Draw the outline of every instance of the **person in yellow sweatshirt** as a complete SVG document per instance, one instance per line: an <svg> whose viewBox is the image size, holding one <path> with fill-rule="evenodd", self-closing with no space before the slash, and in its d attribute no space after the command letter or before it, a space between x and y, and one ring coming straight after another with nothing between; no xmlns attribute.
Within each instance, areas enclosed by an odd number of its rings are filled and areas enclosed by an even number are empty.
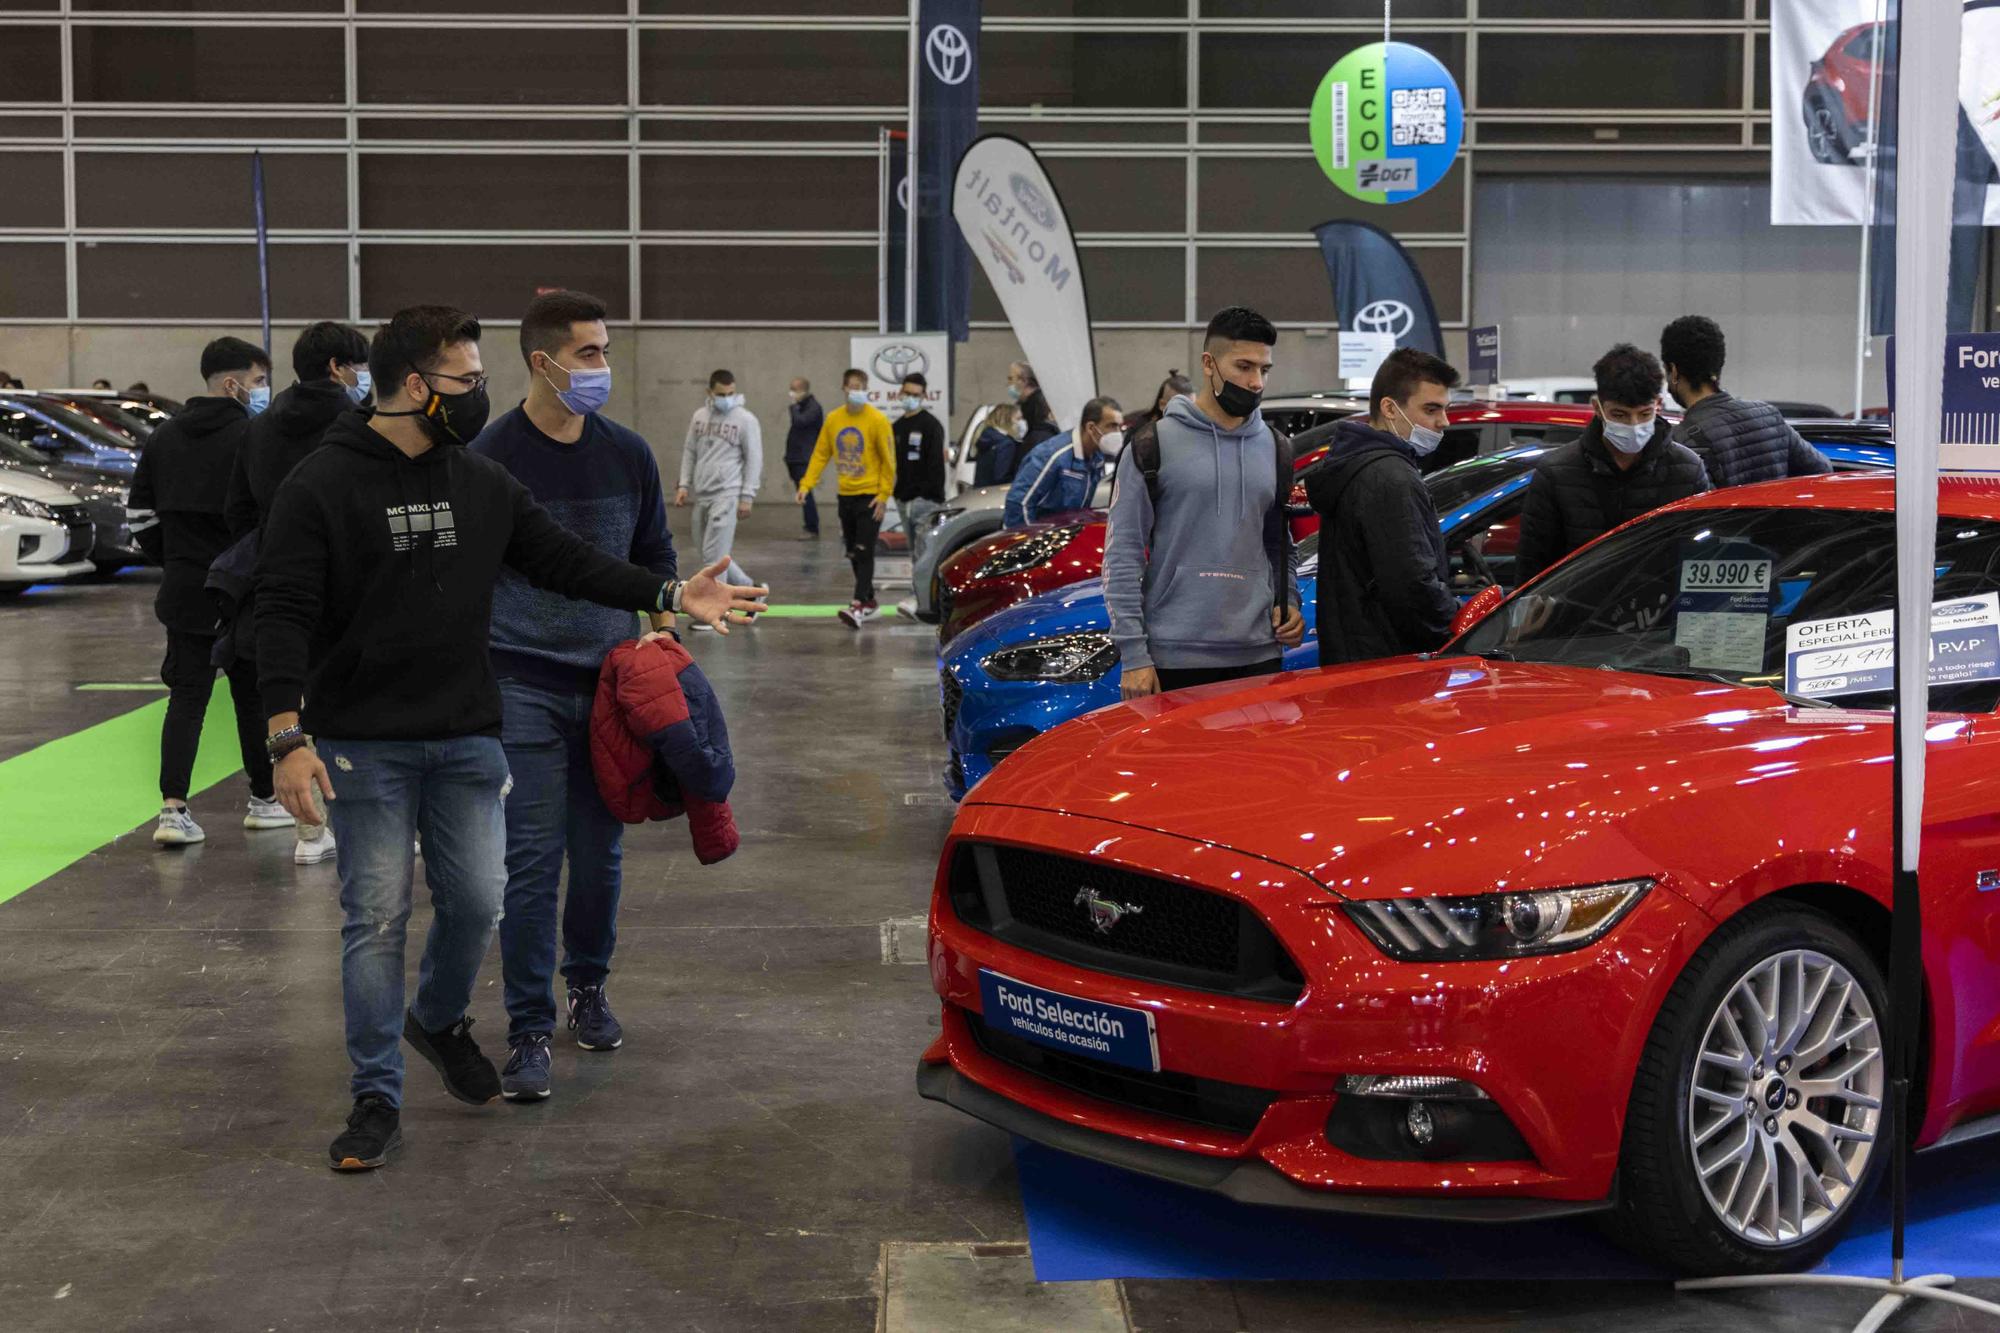
<svg viewBox="0 0 2000 1333"><path fill-rule="evenodd" d="M838 478L837 506L843 541L855 574L854 601L837 614L844 623L856 629L879 614L873 578L876 540L896 480L891 425L885 414L868 403L866 372L849 368L843 375L844 404L828 411L796 496L802 506L830 460L834 462Z"/></svg>

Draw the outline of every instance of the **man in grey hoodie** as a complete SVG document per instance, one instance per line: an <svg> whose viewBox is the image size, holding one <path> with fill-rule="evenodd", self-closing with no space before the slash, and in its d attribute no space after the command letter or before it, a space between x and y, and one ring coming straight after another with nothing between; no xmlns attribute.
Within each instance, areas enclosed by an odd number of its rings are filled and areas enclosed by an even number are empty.
<svg viewBox="0 0 2000 1333"><path fill-rule="evenodd" d="M1163 417L1129 442L1120 460L1104 556L1104 591L1122 667L1122 694L1129 699L1175 688L1276 673L1284 648L1298 646L1304 636L1286 514L1289 444L1262 420L1259 406L1277 335L1269 321L1245 307L1220 311L1206 326L1200 394L1172 399Z"/></svg>
<svg viewBox="0 0 2000 1333"><path fill-rule="evenodd" d="M739 585L751 585L751 577L730 557L737 521L749 517L762 473L761 429L757 417L744 407L744 397L738 390L733 372L720 369L710 374L708 399L693 414L684 446L675 506L686 507L692 493L695 505L693 535L703 554L703 567L722 559L730 559L722 582Z"/></svg>

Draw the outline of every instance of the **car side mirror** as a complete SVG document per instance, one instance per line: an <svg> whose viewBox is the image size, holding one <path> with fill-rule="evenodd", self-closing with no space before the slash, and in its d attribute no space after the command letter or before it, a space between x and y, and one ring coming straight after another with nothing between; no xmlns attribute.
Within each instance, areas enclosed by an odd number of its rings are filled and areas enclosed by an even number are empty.
<svg viewBox="0 0 2000 1333"><path fill-rule="evenodd" d="M1478 624L1506 599L1506 592L1497 585L1488 585L1461 606L1452 623L1451 629L1453 638L1461 636Z"/></svg>

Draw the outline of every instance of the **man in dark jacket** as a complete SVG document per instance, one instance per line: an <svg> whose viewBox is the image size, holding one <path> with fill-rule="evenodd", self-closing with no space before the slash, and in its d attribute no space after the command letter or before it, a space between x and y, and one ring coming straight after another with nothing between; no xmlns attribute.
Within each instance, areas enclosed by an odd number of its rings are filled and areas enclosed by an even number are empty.
<svg viewBox="0 0 2000 1333"><path fill-rule="evenodd" d="M259 565L258 668L279 797L295 816L309 819L320 796L341 842L342 980L354 1107L329 1153L335 1170L373 1169L401 1142L402 1037L439 1070L450 1095L477 1106L500 1095L500 1077L471 1037L466 1014L477 970L493 938L507 880L504 806L510 779L499 736L503 711L488 646L495 584L504 565L544 588L625 611L685 611L722 628L725 618L761 609L762 588L722 587L718 563L683 585L608 554L558 524L500 463L464 448L486 424L488 405L475 319L446 306L403 309L377 333L369 352L378 405L372 418L343 413L318 449L281 486L267 522ZM412 903L413 844L420 827L434 912L413 1003L404 1010L405 936Z"/></svg>
<svg viewBox="0 0 2000 1333"><path fill-rule="evenodd" d="M1062 432L1031 365L1025 362L1010 363L1007 384L1009 401L1017 406L1026 425L1018 457L1023 458L1039 445Z"/></svg>
<svg viewBox="0 0 2000 1333"><path fill-rule="evenodd" d="M206 345L199 365L208 392L189 399L181 413L157 428L139 458L128 502L131 529L140 547L164 567L154 611L168 633L161 675L170 692L162 729L160 781L163 803L153 837L160 846L182 846L205 841L205 834L186 807L192 772L216 674L211 656L221 629L217 609L204 589L210 563L230 545L225 509L228 487L250 423L249 404L269 402L269 359L263 348L226 336ZM227 672L251 799L244 823L251 829L290 827L294 818L273 800L271 768L264 751L254 668L238 661Z"/></svg>
<svg viewBox="0 0 2000 1333"><path fill-rule="evenodd" d="M1593 405L1596 413L1581 438L1552 452L1536 465L1526 496L1515 573L1517 586L1599 536L1651 510L1710 489L1701 458L1671 439L1670 426L1658 412L1663 375L1659 361L1630 343L1620 343L1608 351L1593 367L1597 390Z"/></svg>
<svg viewBox="0 0 2000 1333"><path fill-rule="evenodd" d="M945 426L925 407L928 395L927 377L914 371L905 377L900 387L902 414L891 424L896 464L895 498L913 562L922 561L933 518L942 510L947 495L946 436ZM899 613L914 619L915 603L913 597L898 604Z"/></svg>
<svg viewBox="0 0 2000 1333"><path fill-rule="evenodd" d="M230 481L226 512L232 542L261 525L279 485L296 464L318 447L336 416L367 401L371 389L367 341L358 330L331 320L307 326L292 347L292 361L297 382L272 398L270 410L253 419Z"/></svg>
<svg viewBox="0 0 2000 1333"><path fill-rule="evenodd" d="M790 401L784 461L792 483L795 489L808 468L824 419L824 410L813 395L808 380L800 376L792 380L789 387ZM816 540L820 533L818 510L814 499L809 493L802 505L803 539Z"/></svg>
<svg viewBox="0 0 2000 1333"><path fill-rule="evenodd" d="M1719 378L1726 352L1723 333L1715 322L1703 316L1685 316L1670 323L1661 334L1661 357L1670 393L1687 410L1673 438L1698 454L1714 487L1724 488L1785 477L1820 475L1832 471L1829 462L1785 421L1781 412L1769 403L1737 398L1720 389Z"/></svg>
<svg viewBox="0 0 2000 1333"><path fill-rule="evenodd" d="M1369 417L1339 421L1327 458L1306 479L1308 498L1322 518L1317 620L1323 666L1437 649L1447 638L1458 606L1450 590L1448 563L1435 509L1419 472L1419 461L1437 449L1447 424L1446 408L1459 372L1440 359L1413 348L1399 348L1383 361L1371 384Z"/></svg>

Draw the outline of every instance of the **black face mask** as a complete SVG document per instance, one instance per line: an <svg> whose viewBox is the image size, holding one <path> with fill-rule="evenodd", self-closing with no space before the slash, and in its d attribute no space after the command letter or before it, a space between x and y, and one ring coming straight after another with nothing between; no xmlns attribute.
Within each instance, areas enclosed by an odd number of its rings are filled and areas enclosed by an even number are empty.
<svg viewBox="0 0 2000 1333"><path fill-rule="evenodd" d="M466 392L452 395L439 394L433 385L424 409L407 412L377 412L377 416L415 416L434 446L469 445L483 428L490 414L490 403L486 387L482 384Z"/></svg>
<svg viewBox="0 0 2000 1333"><path fill-rule="evenodd" d="M1221 386L1215 390L1216 400L1223 411L1233 418L1246 418L1259 407L1262 395L1261 391L1253 391L1222 378Z"/></svg>

